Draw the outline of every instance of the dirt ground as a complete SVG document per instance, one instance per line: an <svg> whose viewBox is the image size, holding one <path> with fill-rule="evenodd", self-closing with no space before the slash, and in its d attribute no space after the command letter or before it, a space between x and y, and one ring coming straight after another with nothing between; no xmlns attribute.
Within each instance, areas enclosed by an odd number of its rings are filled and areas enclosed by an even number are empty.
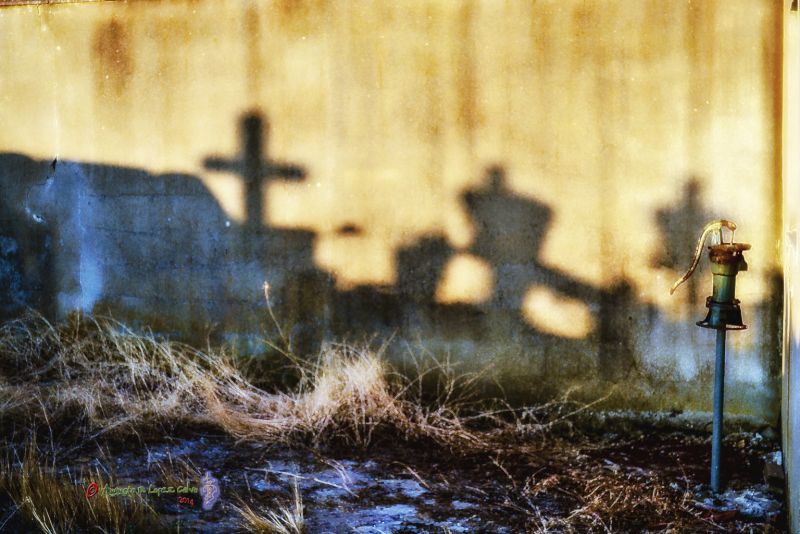
<svg viewBox="0 0 800 534"><path fill-rule="evenodd" d="M234 509L241 500L262 511L291 506L293 481L297 483L304 508L305 533L382 532L780 532L786 531L780 484L767 485L764 476L765 459L774 458L778 445L753 432L727 436L724 467L728 491L716 499L708 493L709 437L679 432L635 432L629 436L597 435L531 437L487 453L452 453L432 444L399 442L386 436L365 449L264 446L209 432L147 443L111 441L87 443L55 466L58 474L74 481L74 491L83 495L92 478L75 474L98 470L111 474L117 486L164 486L165 472L182 472L190 485L207 469L220 480L221 499L211 511L201 510L199 498L179 503L175 495L147 496L166 532L245 532ZM3 532L27 532L31 526L16 512L12 503L6 500L0 518Z"/></svg>

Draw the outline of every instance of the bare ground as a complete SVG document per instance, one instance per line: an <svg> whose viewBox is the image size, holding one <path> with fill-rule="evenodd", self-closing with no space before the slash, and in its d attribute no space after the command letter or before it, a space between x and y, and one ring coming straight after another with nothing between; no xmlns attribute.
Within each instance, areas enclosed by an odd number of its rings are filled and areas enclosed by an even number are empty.
<svg viewBox="0 0 800 534"><path fill-rule="evenodd" d="M677 432L646 434L622 438L615 436L549 437L541 443L520 443L466 454L449 451L433 444L398 442L386 437L365 448L337 447L264 446L256 442L237 442L225 434L206 433L145 443L112 441L89 443L54 465L53 475L72 481L73 491L83 499L86 486L93 481L92 470L110 474L115 486L166 486L167 475L196 485L199 474L209 469L220 481L223 497L211 512L202 511L198 496L190 503L179 503L175 495L147 496L164 531L247 532L235 507L241 500L257 510L277 510L290 504L292 481L297 482L304 505L305 532L785 532L785 524L780 494L763 483L763 460L777 446L752 434L739 434L726 440L726 472L732 493L715 504L706 502L711 497L707 489L708 437ZM0 521L8 532L29 531L30 523L7 497ZM92 532L88 524L78 530Z"/></svg>

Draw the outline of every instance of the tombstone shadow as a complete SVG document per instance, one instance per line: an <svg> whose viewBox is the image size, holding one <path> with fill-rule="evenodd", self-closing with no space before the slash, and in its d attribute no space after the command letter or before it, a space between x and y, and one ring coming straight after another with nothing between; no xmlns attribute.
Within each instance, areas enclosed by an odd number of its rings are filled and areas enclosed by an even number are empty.
<svg viewBox="0 0 800 534"><path fill-rule="evenodd" d="M484 305L502 315L501 319L521 342L540 347L545 356L543 363L548 371L554 365L561 365L573 355L597 350L596 364L600 378L611 381L620 379L636 368L633 316L645 317L651 315L638 300L629 281L621 277L608 287L598 287L585 283L542 261L542 246L552 220L552 210L546 205L534 199L520 196L507 188L504 168L496 165L487 168L484 186L464 192L462 199L476 230L476 235L469 252L481 258L491 266L495 288L492 295ZM546 288L561 297L582 302L590 311L595 328L583 338L575 339L541 331L524 320L522 300L527 290L537 286ZM587 361L577 358L577 365L585 365ZM596 344L596 349L589 349L586 344Z"/></svg>
<svg viewBox="0 0 800 534"><path fill-rule="evenodd" d="M76 308L89 312L108 314L126 322L150 326L158 332L200 344L225 341L229 332L256 332L277 338L277 325L269 321L261 285L265 280L272 285L271 304L280 310L280 327L297 352L312 352L324 334L322 309L318 304L330 287L330 277L317 268L313 260L314 232L264 226L263 181L277 178L299 180L306 174L300 166L271 163L264 150L266 123L257 112L249 112L240 121L241 152L237 158L210 157L206 161L207 168L240 174L245 182L246 219L241 223L231 220L198 176L177 173L153 174L139 168L74 161L59 161L57 166L19 154L0 154L0 180L4 193L0 202L0 312L8 319L31 307L62 315Z"/></svg>
<svg viewBox="0 0 800 534"><path fill-rule="evenodd" d="M698 177L692 175L684 184L681 199L673 206L657 210L655 216L657 226L662 237L660 241L662 247L657 251L652 260L652 266L657 267L665 267L675 272L676 278L686 270L691 264L699 235L705 225L715 217L703 206L703 189ZM693 277L686 282L687 290L687 298L689 302L694 303L704 296L699 294L698 279L704 279L708 271L707 265L703 262L698 266L698 270Z"/></svg>
<svg viewBox="0 0 800 534"><path fill-rule="evenodd" d="M521 310L523 291L533 283L542 284L565 296L586 301L596 301L599 293L597 289L572 277L560 270L549 266L540 259L542 245L551 223L552 211L548 206L534 199L520 196L508 188L504 168L495 164L487 169L485 184L481 187L463 192L462 199L466 210L476 229L474 241L468 251L486 261L491 267L495 289L488 305Z"/></svg>
<svg viewBox="0 0 800 534"><path fill-rule="evenodd" d="M366 332L388 335L399 332L422 339L477 343L475 350L483 343L520 348L527 353L526 359L538 361L540 372L546 375L552 371L587 373L598 367L601 379L612 381L620 379L636 368L633 317L649 318L652 314L638 300L629 281L620 279L606 289L587 284L548 264L541 259L543 243L552 220L552 209L537 200L517 194L507 186L504 168L496 165L488 168L483 185L465 191L462 195L463 206L475 229L474 242L464 250L454 249L443 235L428 234L396 251L397 276L395 285L382 287L365 285L332 294L334 302L335 335L348 337ZM595 325L592 331L579 338L563 336L535 328L524 315L524 295L532 287L543 287L564 298L581 302L589 309ZM436 302L436 291L442 281L446 265L457 253L468 253L481 259L490 267L492 290L484 300L469 304Z"/></svg>
<svg viewBox="0 0 800 534"><path fill-rule="evenodd" d="M306 178L306 170L300 165L273 161L268 155L269 122L258 110L249 110L239 118L240 153L236 157L210 156L203 161L205 169L239 175L244 184L245 221L240 228L238 245L241 257L247 261L264 262L275 267L265 281L272 287L270 304L280 309L280 320L284 325L271 324L266 327L273 334L281 333L287 336L293 351L302 354L314 352L320 345L327 330L327 299L333 287L331 276L316 267L313 258L314 233L303 230L276 228L269 226L264 200L267 185L278 180L299 182Z"/></svg>
<svg viewBox="0 0 800 534"><path fill-rule="evenodd" d="M29 247L3 253L2 260L19 276L3 278L3 309L13 314L22 304L11 300L22 286L50 303L27 297L23 304L44 309L52 305L63 310L77 302L88 311L109 312L119 319L151 325L158 331L203 341L214 329L223 341L228 331L264 332L274 340L280 332L288 337L297 354L314 353L323 339L370 335L388 336L399 331L446 340L486 341L531 348L531 353L543 354L542 371L546 373L551 365L565 366L564 354L584 354L595 350L603 378L615 379L635 364L629 311L640 306L628 281L622 280L608 288L593 287L542 261L542 246L552 220L552 210L545 204L510 190L502 166L489 166L484 183L461 194L463 206L476 230L470 247L457 251L442 234L425 235L397 251L397 282L389 286L365 285L343 291L334 289L331 275L318 267L313 259L314 232L271 227L265 205L268 183L277 180L303 181L307 172L301 165L274 161L268 156L269 124L260 112L251 110L239 117L239 152L231 156L209 155L202 163L211 172L236 174L244 183L245 220L232 222L198 177L187 174L153 174L139 168L72 161L59 162L57 168L19 154L0 154L0 178L13 190L1 203L5 234ZM578 340L542 331L526 320L523 308L525 291L539 285L562 297L583 302L590 309L596 328ZM449 260L464 251L481 259L491 268L492 290L487 299L473 304L437 303L436 294ZM54 185L35 195L48 223L42 227L18 206L26 205L17 198L30 192L14 183L24 174ZM270 300L281 325L272 324L261 290L263 280L270 284ZM83 300L68 299L71 286ZM260 316L257 325L246 318ZM96 298L85 298L90 288ZM357 227L342 232L358 233Z"/></svg>
<svg viewBox="0 0 800 534"><path fill-rule="evenodd" d="M52 318L54 310L54 277L52 247L54 240L53 223L30 211L28 204L28 194L32 188L44 186L49 172L55 168L56 162L35 161L21 154L0 154L0 214L0 322L18 315L28 308L38 309L46 317Z"/></svg>

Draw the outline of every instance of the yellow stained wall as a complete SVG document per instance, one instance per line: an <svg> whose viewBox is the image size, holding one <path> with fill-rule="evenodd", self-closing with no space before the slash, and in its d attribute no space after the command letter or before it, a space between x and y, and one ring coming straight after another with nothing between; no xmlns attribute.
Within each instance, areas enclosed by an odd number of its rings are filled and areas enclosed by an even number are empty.
<svg viewBox="0 0 800 534"><path fill-rule="evenodd" d="M487 304L493 292L492 265L472 249L479 229L464 206L464 192L485 185L489 165L501 165L510 191L551 211L537 260L580 285L603 289L625 279L636 302L658 314L657 321L633 323L637 364L668 382L694 381L691 389L656 405L705 409L713 335L695 328L711 285L702 277L691 302L685 291L670 298L668 290L684 266L658 264L672 230L686 242L701 230L681 226L681 203L691 181L703 214L738 222L737 239L751 243L750 270L739 277L737 294L754 329L731 336L732 380L747 390L732 405L738 411L773 419L776 346L766 325L775 294L771 282L779 267L780 203L780 6L765 0L683 2L569 1L251 2L229 1L145 2L21 6L0 8L0 149L44 161L57 159L143 169L151 173L186 173L199 178L234 224L245 222L244 184L235 174L210 170L202 164L207 156L239 153L238 119L246 110L257 110L269 120L268 154L274 159L304 166L307 178L299 182L274 182L264 188L266 226L309 230L316 235L312 257L319 269L332 273L338 292L365 285L387 287L397 282L396 252L426 235L442 235L454 251L435 290L438 303ZM522 316L536 331L566 339L587 339L589 357L599 319L597 306L542 284L524 288ZM658 212L675 210L678 229L659 225Z"/></svg>
<svg viewBox="0 0 800 534"><path fill-rule="evenodd" d="M800 445L800 404L798 400L800 388L800 248L798 241L798 228L800 224L800 211L798 204L800 197L800 159L796 147L800 141L800 19L796 4L792 10L792 1L784 1L784 70L783 97L784 101L783 128L783 180L784 198L783 213L784 307L782 406L782 426L783 464L786 476L787 504L791 532L800 532Z"/></svg>

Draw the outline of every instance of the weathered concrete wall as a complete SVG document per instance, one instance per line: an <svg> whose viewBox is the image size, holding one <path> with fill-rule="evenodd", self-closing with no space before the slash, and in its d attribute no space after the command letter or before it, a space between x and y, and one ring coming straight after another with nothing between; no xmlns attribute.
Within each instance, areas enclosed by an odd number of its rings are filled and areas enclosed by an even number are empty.
<svg viewBox="0 0 800 534"><path fill-rule="evenodd" d="M780 6L768 1L443 2L418 0L399 4L307 1L77 4L0 8L0 187L0 297L7 316L28 303L61 315L75 308L107 312L182 335L225 337L273 333L260 285L268 281L275 315L296 342L309 351L320 339L398 333L395 345L402 353L404 339L476 366L490 364L507 391L530 399L576 387L588 398L617 387L612 403L642 409L709 409L713 334L695 327L711 285L705 268L672 298L667 289L686 267L704 221L729 217L741 226L736 238L754 244L738 288L749 330L731 335L727 406L731 411L776 420L781 288L777 255L780 231Z"/></svg>
<svg viewBox="0 0 800 534"><path fill-rule="evenodd" d="M800 299L800 242L798 238L800 219L800 155L796 149L800 140L800 18L796 5L792 10L792 2L787 0L784 4L784 73L783 96L784 103L783 116L783 192L784 196L783 217L783 256L785 285L784 300L785 305L783 347L782 420L783 455L787 486L787 506L789 514L791 532L800 532Z"/></svg>

